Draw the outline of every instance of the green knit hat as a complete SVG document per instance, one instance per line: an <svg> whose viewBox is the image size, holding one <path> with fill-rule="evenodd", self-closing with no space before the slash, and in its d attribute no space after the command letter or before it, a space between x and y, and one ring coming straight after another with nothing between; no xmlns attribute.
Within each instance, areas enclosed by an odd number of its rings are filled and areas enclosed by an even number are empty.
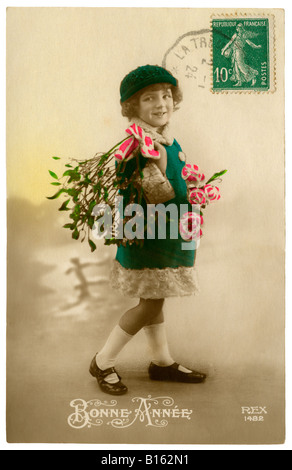
<svg viewBox="0 0 292 470"><path fill-rule="evenodd" d="M120 92L121 102L125 101L132 96L137 92L142 89L150 85L160 83L169 83L177 87L177 81L172 74L162 67L155 65L145 65L137 68L125 76L121 83L120 88Z"/></svg>

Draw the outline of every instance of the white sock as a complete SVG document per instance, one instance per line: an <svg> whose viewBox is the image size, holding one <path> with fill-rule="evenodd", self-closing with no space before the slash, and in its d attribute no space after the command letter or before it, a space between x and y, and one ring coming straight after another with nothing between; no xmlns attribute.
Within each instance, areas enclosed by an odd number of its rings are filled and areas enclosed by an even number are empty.
<svg viewBox="0 0 292 470"><path fill-rule="evenodd" d="M148 342L152 355L152 362L157 365L162 367L166 367L171 365L175 362L171 356L168 347L165 325L163 322L158 324L148 325L144 329ZM193 372L183 366L179 365L178 369L183 372L188 373Z"/></svg>
<svg viewBox="0 0 292 470"><path fill-rule="evenodd" d="M159 366L168 366L176 362L172 358L169 351L168 346L166 334L165 323L158 323L160 324L147 325L144 329L148 342L151 351L152 359L153 363Z"/></svg>
<svg viewBox="0 0 292 470"><path fill-rule="evenodd" d="M98 367L102 370L112 367L114 367L116 359L118 355L126 344L134 337L125 331L117 324L110 334L104 346L100 352L96 356L96 363ZM119 380L117 374L113 373L106 377L105 381L109 383L117 383Z"/></svg>

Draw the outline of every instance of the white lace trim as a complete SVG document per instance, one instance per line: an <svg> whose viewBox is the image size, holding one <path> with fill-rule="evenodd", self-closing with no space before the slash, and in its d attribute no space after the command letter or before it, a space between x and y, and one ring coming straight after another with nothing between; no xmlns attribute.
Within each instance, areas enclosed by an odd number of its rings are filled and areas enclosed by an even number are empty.
<svg viewBox="0 0 292 470"><path fill-rule="evenodd" d="M140 270L134 269L126 269L115 259L113 259L109 280L112 288L117 290L125 296L152 299L180 296L195 295L200 292L197 276L197 272L195 266L191 267L183 267L174 268L168 267L163 269L153 268L154 269L146 268Z"/></svg>

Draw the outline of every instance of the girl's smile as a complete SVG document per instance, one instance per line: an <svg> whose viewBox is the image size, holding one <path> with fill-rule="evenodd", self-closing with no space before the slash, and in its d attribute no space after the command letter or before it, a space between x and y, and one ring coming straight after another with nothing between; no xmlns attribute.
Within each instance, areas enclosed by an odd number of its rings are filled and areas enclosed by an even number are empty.
<svg viewBox="0 0 292 470"><path fill-rule="evenodd" d="M139 99L138 113L138 117L155 128L158 128L168 123L172 114L173 110L173 99L171 89L148 90L142 93Z"/></svg>

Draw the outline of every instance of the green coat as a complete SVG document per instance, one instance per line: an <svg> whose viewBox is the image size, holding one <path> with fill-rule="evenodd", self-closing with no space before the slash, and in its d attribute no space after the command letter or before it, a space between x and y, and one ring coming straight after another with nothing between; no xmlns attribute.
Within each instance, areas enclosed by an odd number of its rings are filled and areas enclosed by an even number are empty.
<svg viewBox="0 0 292 470"><path fill-rule="evenodd" d="M117 248L116 259L124 268L131 269L156 268L162 269L164 268L193 267L195 260L196 249L182 250L182 243L186 245L192 244L193 249L193 242L187 242L182 239L178 230L178 237L174 239L170 238L169 230L167 230L167 239L158 239L156 229L156 234L155 239L144 238L144 246L140 247L135 243L124 246L122 245ZM180 160L179 153L183 150L175 139L171 146L164 145L167 152L167 162L166 175L170 182L175 192L176 196L164 204L166 208L169 204L175 204L178 208L178 217L184 213L180 214L180 204L188 204L188 210L191 210L191 205L187 199L187 188L186 183L181 174L185 162ZM135 158L127 162L124 173L126 177L130 176L136 167L136 159ZM139 156L141 170L145 166L148 160L141 155ZM120 194L124 196L124 209L127 202L128 192L120 190ZM147 205L144 197L141 204L146 216L147 210Z"/></svg>

